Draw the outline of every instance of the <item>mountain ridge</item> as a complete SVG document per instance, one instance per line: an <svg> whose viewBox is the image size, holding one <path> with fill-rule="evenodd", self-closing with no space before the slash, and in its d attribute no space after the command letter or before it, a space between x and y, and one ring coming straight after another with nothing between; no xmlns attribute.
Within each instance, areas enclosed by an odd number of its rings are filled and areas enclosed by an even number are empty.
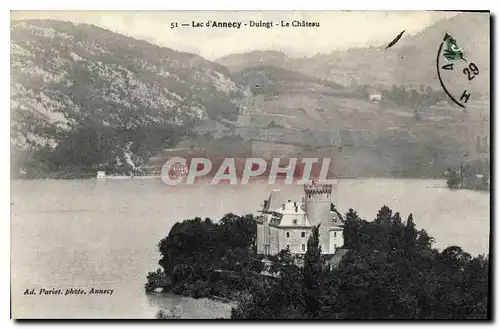
<svg viewBox="0 0 500 329"><path fill-rule="evenodd" d="M115 139L115 131L126 128L106 163L124 163L131 157L138 161L133 165L139 165L148 159L141 159L161 147L156 145L140 156L127 155L127 149L151 148L134 139L133 129L145 130L148 126L190 125L199 120L225 118L234 121L239 111L239 99L246 91L231 76L228 69L194 54L184 53L118 34L92 25L50 20L11 21L11 142L18 153L43 149L57 152L58 147L75 131L108 131Z"/></svg>
<svg viewBox="0 0 500 329"><path fill-rule="evenodd" d="M420 106L416 109L399 107L387 99L379 103L370 102L364 92L348 83L343 85L327 74L335 71L341 78L347 72L335 69L335 60L319 56L318 62L329 65L327 70L306 58L292 59L282 52L268 51L261 52L273 58L275 66L262 61L258 51L252 53L255 58L247 63L248 68L237 71L207 60L196 54L178 52L90 25L57 21L31 20L11 22L11 59L12 63L11 86L11 141L15 170L31 168L28 177L42 177L61 168L70 171L77 168L90 173L100 170L125 170L143 165L153 156L187 138L210 138L243 139L255 144L255 151L282 143L315 148L336 147L343 150L340 173L350 177L372 175L435 175L441 173L446 165L456 164L471 146L477 120L452 108L438 109ZM306 64L299 70L279 66L287 61ZM350 51L354 57L367 54L355 49ZM361 61L351 68L358 71L365 63ZM425 154L420 157L413 152Z"/></svg>
<svg viewBox="0 0 500 329"><path fill-rule="evenodd" d="M238 71L252 66L267 65L273 65L292 70L311 76L341 84L347 87L353 85L370 85L375 86L379 84L389 87L394 84L416 86L421 84L435 88L441 87L436 75L435 63L437 51L445 33L455 36L459 45L464 46L466 55L471 53L485 70L484 78L476 89L481 93L488 93L489 83L489 52L489 15L479 15L475 13L463 13L437 22L415 34L405 35L394 45L386 50L386 45L362 47L355 47L344 50L334 50L330 53L318 53L312 56L292 58L283 53L284 59L280 61L274 60L275 54L268 56L268 51L260 52L256 51L224 56L214 61L228 67L233 71ZM416 69L414 63L419 63Z"/></svg>

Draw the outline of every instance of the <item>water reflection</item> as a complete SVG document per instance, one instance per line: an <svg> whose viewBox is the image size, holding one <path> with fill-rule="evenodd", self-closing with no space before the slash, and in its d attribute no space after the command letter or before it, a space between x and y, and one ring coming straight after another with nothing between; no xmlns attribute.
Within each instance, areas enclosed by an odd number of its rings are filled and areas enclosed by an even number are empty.
<svg viewBox="0 0 500 329"><path fill-rule="evenodd" d="M231 312L231 308L235 306L234 304L211 300L207 298L196 299L177 295L169 293L154 293L150 294L147 294L148 306L157 308L159 310L164 310L166 314L170 315L173 313L181 318L198 319L207 319L230 318Z"/></svg>

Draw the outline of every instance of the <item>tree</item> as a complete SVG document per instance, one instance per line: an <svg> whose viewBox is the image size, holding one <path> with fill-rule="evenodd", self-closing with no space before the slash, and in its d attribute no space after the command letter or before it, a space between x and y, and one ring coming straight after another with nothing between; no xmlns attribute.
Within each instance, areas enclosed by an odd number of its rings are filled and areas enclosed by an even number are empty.
<svg viewBox="0 0 500 329"><path fill-rule="evenodd" d="M385 204L379 211L376 217L375 222L377 224L382 225L386 225L390 223L392 218L392 210L388 207Z"/></svg>
<svg viewBox="0 0 500 329"><path fill-rule="evenodd" d="M428 233L423 229L422 228L419 232L417 239L417 245L421 248L431 248L432 244L434 241L434 239L428 235Z"/></svg>
<svg viewBox="0 0 500 329"><path fill-rule="evenodd" d="M304 258L303 277L303 292L306 310L309 317L316 318L320 312L322 307L322 293L320 281L323 265L321 262L321 247L319 244L319 224L313 228L307 243L307 250Z"/></svg>
<svg viewBox="0 0 500 329"><path fill-rule="evenodd" d="M410 213L407 220L406 226L404 232L403 240L404 242L404 250L407 256L413 251L416 244L417 232L415 228L415 225L413 221L413 215Z"/></svg>
<svg viewBox="0 0 500 329"><path fill-rule="evenodd" d="M239 216L232 214L226 214L217 224L207 218L203 220L199 217L175 224L170 231L168 236L161 240L158 246L161 256L159 263L170 280L172 291L197 298L212 295L226 294L231 291L238 291L245 288L247 281L252 280L252 276L262 271L264 265L259 257L255 252L256 225L252 215ZM157 276L151 275L148 278L147 289L156 289Z"/></svg>
<svg viewBox="0 0 500 329"><path fill-rule="evenodd" d="M447 186L450 188L456 188L460 186L462 182L462 178L460 174L458 172L451 170L449 170L448 173Z"/></svg>
<svg viewBox="0 0 500 329"><path fill-rule="evenodd" d="M420 96L417 90L413 89L411 89L409 93L408 99L410 107L417 109L420 104L421 97Z"/></svg>
<svg viewBox="0 0 500 329"><path fill-rule="evenodd" d="M361 220L357 213L351 207L343 218L345 218L344 225L343 236L344 234L344 246L348 249L359 249L359 246L355 243L359 240L357 237L359 233L361 224Z"/></svg>
<svg viewBox="0 0 500 329"><path fill-rule="evenodd" d="M357 234L353 236L354 240L352 244L359 247L351 249L332 276L335 276L335 297L329 299L334 300L334 305L329 307L329 318L356 319L467 319L487 318L488 310L487 288L488 284L488 261L483 257L472 258L459 247L451 247L439 252L431 247L433 240L425 230L416 229L412 213L408 217L406 224L401 223L399 212L389 216L393 211L384 206L379 212L374 222L359 221Z"/></svg>
<svg viewBox="0 0 500 329"><path fill-rule="evenodd" d="M400 213L383 206L373 221L362 220L352 208L345 215L345 241L349 249L337 268L329 269L324 266L319 243L319 226L314 227L308 241L302 269L298 264L299 258L286 249L268 260L273 261L270 271L274 276L261 276L258 264L263 264L250 248L254 235L248 231L256 229L247 223L250 218L228 214L218 223L199 218L175 224L168 236L160 242L160 250L163 257L159 262L172 280L172 292L198 297L214 295L225 296L237 302L237 306L232 309L232 319L451 319L486 319L489 314L489 258L482 256L473 257L458 246L451 246L441 251L432 248L433 239L425 230L417 228L411 213L403 224ZM159 271L148 276L152 283L161 281L164 275ZM227 236L233 229L237 238ZM147 289L155 289L151 283Z"/></svg>

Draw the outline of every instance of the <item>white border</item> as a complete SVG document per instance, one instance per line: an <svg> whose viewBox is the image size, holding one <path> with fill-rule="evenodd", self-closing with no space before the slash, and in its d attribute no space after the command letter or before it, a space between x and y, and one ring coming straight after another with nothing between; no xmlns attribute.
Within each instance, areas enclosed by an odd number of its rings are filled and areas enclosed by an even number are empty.
<svg viewBox="0 0 500 329"><path fill-rule="evenodd" d="M352 0L333 3L311 0L306 1L294 0L286 0L272 1L266 0L236 1L232 0L206 1L184 0L176 2L172 2L145 0L123 0L117 1L87 0L82 2L63 0L38 1L34 0L18 0L13 3L9 1L2 1L2 6L10 4L9 10L150 10L154 9L171 10L313 10L440 10L448 9L491 10L493 14L498 12L499 1L476 0L472 1L455 0L451 1L420 0L411 2L382 0L374 1L360 1ZM0 112L3 117L2 121L7 129L2 129L2 153L7 161L1 163L3 171L2 197L4 201L0 208L3 213L2 220L3 226L1 256L3 286L2 293L3 327L11 327L16 324L10 319L10 267L6 266L10 261L10 196L10 181L8 173L10 167L8 159L9 149L8 138L9 108L8 104L9 94L9 83L8 79L10 67L9 58L9 29L10 14L7 9L1 11L4 24L1 32L2 44L6 46L2 50L2 76L0 89L5 98L3 103L5 107ZM190 325L202 325L217 326L221 323L208 324L204 323L169 323L162 324L171 327ZM294 322L288 322L284 324L272 323L250 323L260 327L290 326ZM328 323L322 325L341 327L353 325L357 327L364 324ZM428 328L444 324L434 323L418 323ZM96 328L105 327L103 323L88 323ZM148 323L130 323L135 327L143 327ZM494 256L499 254L498 249L500 244L496 242ZM500 303L496 300L494 314L498 311ZM499 115L495 115L495 126L500 122ZM492 236L497 237L498 221ZM498 36L494 34L495 38L491 44L498 44ZM497 280L495 296L498 296L499 284ZM65 327L73 327L75 323L61 325ZM230 326L239 326L239 323L229 322ZM498 86L495 86L494 95L498 95ZM107 323L108 327L122 324ZM303 322L295 322L299 325L310 325ZM495 165L495 173L500 172ZM495 153L499 147L496 142ZM387 323L381 323L377 325L387 325Z"/></svg>
<svg viewBox="0 0 500 329"><path fill-rule="evenodd" d="M404 3L399 1L381 0L374 2L369 1L353 0L346 2L329 3L324 1L311 0L307 1L293 0L255 0L243 2L238 2L230 0L216 0L206 1L186 0L175 2L171 2L148 0L138 2L130 0L118 1L111 1L89 0L81 3L58 0L53 0L40 2L31 0L23 0L12 3L11 10L147 10L151 9L160 10L462 10L485 10L492 7L491 1L484 0L470 1L457 0L453 1L444 1L422 0Z"/></svg>

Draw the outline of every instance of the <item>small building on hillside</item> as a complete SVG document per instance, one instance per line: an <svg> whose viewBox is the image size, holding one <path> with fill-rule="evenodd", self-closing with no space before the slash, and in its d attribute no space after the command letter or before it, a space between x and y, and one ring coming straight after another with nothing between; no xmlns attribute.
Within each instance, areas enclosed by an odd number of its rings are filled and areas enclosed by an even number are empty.
<svg viewBox="0 0 500 329"><path fill-rule="evenodd" d="M381 93L371 93L369 96L369 101L374 102L380 102L382 99L382 97Z"/></svg>
<svg viewBox="0 0 500 329"><path fill-rule="evenodd" d="M104 171L98 171L97 174L97 180L104 180L106 177L106 172Z"/></svg>

